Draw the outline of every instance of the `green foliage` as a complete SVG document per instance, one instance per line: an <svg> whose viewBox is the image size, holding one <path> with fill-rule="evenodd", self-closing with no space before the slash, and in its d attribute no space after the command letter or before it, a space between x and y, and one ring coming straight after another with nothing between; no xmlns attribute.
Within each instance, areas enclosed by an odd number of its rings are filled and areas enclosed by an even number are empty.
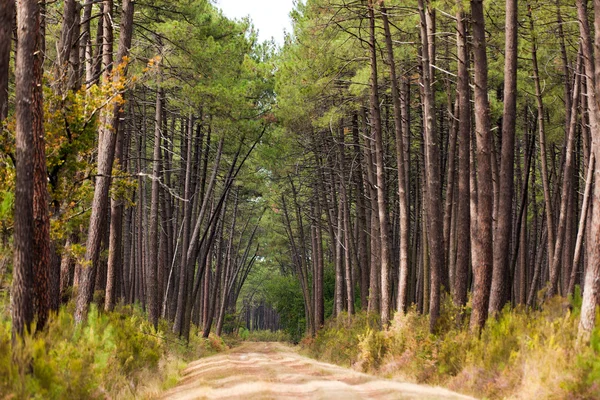
<svg viewBox="0 0 600 400"><path fill-rule="evenodd" d="M12 217L12 211L14 204L14 193L10 191L5 191L7 192L0 193L0 220L3 220Z"/></svg>
<svg viewBox="0 0 600 400"><path fill-rule="evenodd" d="M373 314L361 313L351 316L345 313L343 313L336 318L327 321L325 327L319 331L314 339L310 338L305 339L302 343L310 356L345 366L349 366L356 363L361 352L359 345L364 338L368 336L368 332L374 328L378 329L379 323L378 316Z"/></svg>
<svg viewBox="0 0 600 400"><path fill-rule="evenodd" d="M302 342L306 352L313 357L343 365L415 382L447 386L451 389L485 398L557 399L562 398L592 399L600 397L600 328L594 329L589 346L577 341L577 317L569 311L569 305L564 299L555 298L546 302L542 310L532 311L506 308L496 319L491 318L480 335L473 335L460 315L462 310L456 309L448 299L443 304L439 334L429 334L428 317L411 310L403 315L397 314L389 328L382 331L362 313L349 319L346 314L328 322L315 338L307 338ZM572 303L577 303L577 292Z"/></svg>
<svg viewBox="0 0 600 400"><path fill-rule="evenodd" d="M267 285L267 291L268 295L267 300L273 306L280 316L283 330L289 334L293 341L297 342L304 334L306 325L304 306L300 284L295 276L287 275L279 275L271 278Z"/></svg>
<svg viewBox="0 0 600 400"><path fill-rule="evenodd" d="M281 330L276 331L266 330L259 330L249 331L245 328L241 328L239 334L240 338L245 341L256 342L292 342L292 337L288 332Z"/></svg>
<svg viewBox="0 0 600 400"><path fill-rule="evenodd" d="M360 348L359 361L363 369L368 370L377 369L380 365L387 350L387 343L383 332L378 329L371 329L369 326L364 334L359 334L359 350Z"/></svg>
<svg viewBox="0 0 600 400"><path fill-rule="evenodd" d="M3 313L0 322L0 397L15 395L20 398L60 399L73 398L135 397L150 389L157 391L164 385L171 386L176 382L184 360L196 359L202 355L223 351L226 347L220 338L212 337L207 340L194 335L188 344L181 342L166 331L156 331L139 309L124 306L111 313L101 313L93 306L84 325L76 326L70 311L63 309L52 318L44 331L34 335L28 335L13 348L11 341L11 322Z"/></svg>

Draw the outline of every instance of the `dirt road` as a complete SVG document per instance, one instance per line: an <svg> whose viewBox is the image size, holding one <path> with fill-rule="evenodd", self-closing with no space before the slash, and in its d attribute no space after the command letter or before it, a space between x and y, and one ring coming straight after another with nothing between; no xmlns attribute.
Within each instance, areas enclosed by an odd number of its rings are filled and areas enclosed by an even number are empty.
<svg viewBox="0 0 600 400"><path fill-rule="evenodd" d="M165 393L163 399L175 400L194 399L325 399L330 400L341 399L345 400L362 399L472 399L443 389L382 379L337 366L316 361L299 355L291 347L278 343L246 343L226 353L199 360L190 364L184 373L184 377L177 387Z"/></svg>

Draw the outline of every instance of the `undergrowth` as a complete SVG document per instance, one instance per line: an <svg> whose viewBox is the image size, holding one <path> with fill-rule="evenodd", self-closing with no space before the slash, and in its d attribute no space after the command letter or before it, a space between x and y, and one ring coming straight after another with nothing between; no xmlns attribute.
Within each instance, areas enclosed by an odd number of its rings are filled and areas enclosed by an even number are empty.
<svg viewBox="0 0 600 400"><path fill-rule="evenodd" d="M259 342L291 342L292 340L291 336L288 332L280 330L276 331L266 330L249 330L243 327L239 329L238 335L242 341Z"/></svg>
<svg viewBox="0 0 600 400"><path fill-rule="evenodd" d="M445 386L455 391L491 399L596 399L600 398L600 329L594 330L590 345L578 344L577 329L579 318L579 300L577 296L570 302L561 298L550 299L540 310L506 309L497 318L490 318L480 335L471 334L468 328L468 310L457 310L448 299L444 303L437 334L429 334L429 318L412 310L403 315L397 314L387 330L380 330L376 317L360 314L354 316L342 315L328 322L315 338L305 338L301 345L309 356L364 371L413 382Z"/></svg>
<svg viewBox="0 0 600 400"><path fill-rule="evenodd" d="M204 339L192 335L188 344L171 334L165 321L161 321L159 329L155 330L141 310L135 307L120 307L112 313L99 312L94 306L90 311L86 322L78 326L74 322L71 307L64 308L56 315L51 317L47 326L43 331L34 335L26 335L23 341L17 341L14 349L11 340L11 325L6 306L0 312L0 398L64 399L125 398L150 398L176 384L187 361L218 352L227 348L222 340L214 336Z"/></svg>

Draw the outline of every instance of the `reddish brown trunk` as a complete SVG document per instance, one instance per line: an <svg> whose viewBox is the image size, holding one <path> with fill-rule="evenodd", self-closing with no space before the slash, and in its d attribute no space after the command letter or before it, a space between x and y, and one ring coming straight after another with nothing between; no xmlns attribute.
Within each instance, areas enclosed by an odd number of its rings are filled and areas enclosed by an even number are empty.
<svg viewBox="0 0 600 400"><path fill-rule="evenodd" d="M492 247L492 229L493 199L491 153L492 140L490 128L490 112L488 98L488 66L487 62L485 24L483 6L483 0L471 0L471 6L473 29L473 47L475 98L475 125L477 149L477 229L472 244L474 281L473 300L473 310L471 316L470 327L473 332L481 329L485 323L487 316L492 273L493 254Z"/></svg>
<svg viewBox="0 0 600 400"><path fill-rule="evenodd" d="M424 0L419 0L420 26L422 54L422 73L424 124L425 172L425 182L428 194L424 200L426 207L427 236L429 241L429 265L431 270L429 310L430 314L430 331L434 332L440 313L440 290L442 270L445 262L443 243L443 220L441 200L441 182L439 142L435 124L434 96L430 74L431 70L430 55L428 51L429 45L429 33Z"/></svg>
<svg viewBox="0 0 600 400"><path fill-rule="evenodd" d="M469 202L470 196L470 157L471 135L471 112L469 78L469 53L467 47L466 17L461 7L457 10L458 31L457 35L458 73L458 88L457 86L459 104L458 165L458 204L457 227L457 255L455 273L454 304L463 307L467 301L470 259L470 206ZM462 2L458 0L457 4L460 6Z"/></svg>
<svg viewBox="0 0 600 400"><path fill-rule="evenodd" d="M101 127L98 158L98 175L96 179L94 195L92 205L92 213L90 217L90 225L84 262L80 265L82 275L76 303L75 319L79 324L85 319L93 294L94 274L98 261L102 234L101 230L104 211L108 204L108 199L117 135L115 128L119 122L118 118L121 105L117 105L110 110L105 110L101 118ZM118 59L121 60L128 55L131 44L131 38L133 26L133 16L134 0L124 0L122 5L121 32L118 54ZM117 73L113 79L118 80L122 77ZM125 69L122 74L127 74Z"/></svg>
<svg viewBox="0 0 600 400"><path fill-rule="evenodd" d="M579 104L579 98L581 82L580 80L581 72L581 56L579 56L573 93L570 125L567 134L567 144L563 175L558 227L557 232L556 244L550 266L550 284L547 295L551 297L558 294L558 283L560 271L560 264L565 240L568 233L566 230L569 194L572 186L573 170L573 157L575 142L575 137L577 126L577 112Z"/></svg>
<svg viewBox="0 0 600 400"><path fill-rule="evenodd" d="M489 309L490 314L494 315L500 311L508 299L510 283L508 277L510 241L512 229L512 214L514 183L514 149L516 122L517 94L517 58L518 54L517 25L517 18L518 8L516 0L507 0L506 7L505 40L504 95L504 106L502 122L502 142L499 190L498 219L495 235L493 254L493 273Z"/></svg>
<svg viewBox="0 0 600 400"><path fill-rule="evenodd" d="M33 319L33 299L32 286L33 280L34 220L33 209L34 187L34 159L35 154L34 123L35 113L31 105L34 104L36 78L32 67L36 62L37 45L40 34L40 12L38 0L19 0L17 4L17 20L18 44L15 73L16 119L16 178L15 189L13 275L11 299L12 333L14 339L21 336L28 330Z"/></svg>
<svg viewBox="0 0 600 400"><path fill-rule="evenodd" d="M35 153L34 164L34 196L33 201L34 223L34 250L33 279L37 320L36 327L38 331L43 329L47 321L50 304L50 289L49 285L51 261L50 246L49 198L45 148L43 95L42 77L43 73L43 35L41 31L36 38L36 54L33 65L34 88L33 95L33 129ZM44 2L38 2L40 7L44 8ZM38 15L40 25L42 16Z"/></svg>
<svg viewBox="0 0 600 400"><path fill-rule="evenodd" d="M8 116L8 99L9 69L13 28L14 22L15 2L12 0L9 0L0 2L0 123Z"/></svg>
<svg viewBox="0 0 600 400"><path fill-rule="evenodd" d="M537 57L537 44L534 31L534 22L530 4L528 4L528 14L530 30L533 37L531 43L532 62L533 72L533 77L535 85L535 94L537 106L538 120L538 126L540 145L541 174L546 210L546 223L548 230L547 241L548 261L553 259L555 240L554 217L552 205L552 198L550 190L548 173L545 122L545 116L540 78L539 73Z"/></svg>
<svg viewBox="0 0 600 400"><path fill-rule="evenodd" d="M390 257L388 233L389 229L385 189L386 185L385 180L384 151L379 101L377 67L377 61L374 8L372 0L370 0L368 9L370 25L370 32L369 41L371 65L370 100L373 133L375 149L375 163L377 186L377 200L380 232L381 268L381 317L382 325L387 325L390 317Z"/></svg>
<svg viewBox="0 0 600 400"><path fill-rule="evenodd" d="M394 57L392 39L389 24L387 11L382 0L380 7L384 26L386 47L391 79L395 134L398 183L400 228L399 269L398 294L397 307L399 312L404 312L407 307L408 273L409 245L409 224L410 220L409 209L405 176L407 172L405 166L405 147L403 135L402 110L398 80L396 73L396 65Z"/></svg>

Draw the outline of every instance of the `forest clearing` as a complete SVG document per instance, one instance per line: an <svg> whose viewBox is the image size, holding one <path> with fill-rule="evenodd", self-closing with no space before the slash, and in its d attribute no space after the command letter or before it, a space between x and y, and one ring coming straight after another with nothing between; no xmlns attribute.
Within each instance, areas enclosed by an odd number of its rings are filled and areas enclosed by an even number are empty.
<svg viewBox="0 0 600 400"><path fill-rule="evenodd" d="M229 19L214 0L0 0L0 398L159 398L169 396L220 398L232 384L249 397L413 398L462 395L494 399L600 399L600 1L579 0L297 0L290 13L292 27L281 43L260 40L251 18Z"/></svg>

